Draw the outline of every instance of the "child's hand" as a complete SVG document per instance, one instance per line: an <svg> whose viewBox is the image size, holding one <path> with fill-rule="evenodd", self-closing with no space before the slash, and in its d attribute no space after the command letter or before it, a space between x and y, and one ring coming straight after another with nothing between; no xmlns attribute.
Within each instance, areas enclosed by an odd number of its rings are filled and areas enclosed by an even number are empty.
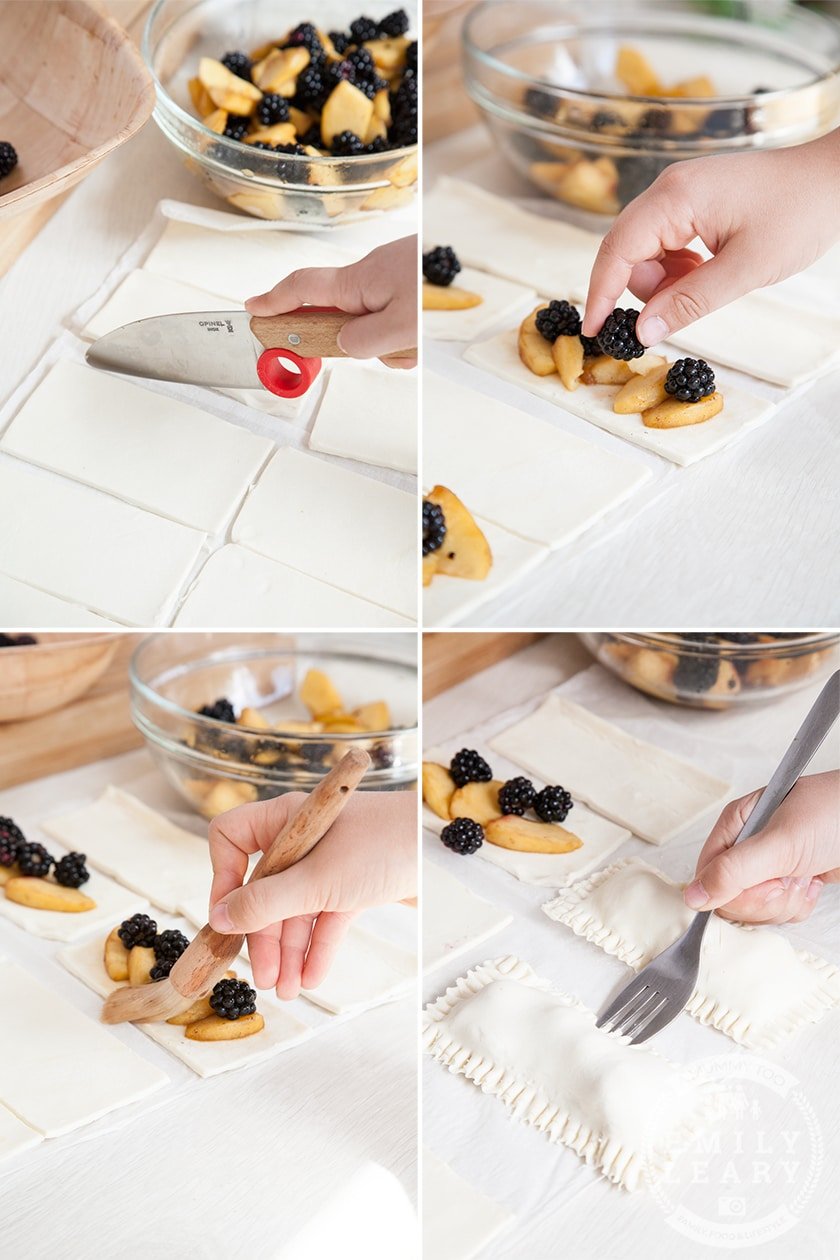
<svg viewBox="0 0 840 1260"><path fill-rule="evenodd" d="M684 900L693 910L716 910L724 917L752 923L781 923L802 921L811 914L825 882L840 882L840 770L800 778L764 830L731 847L759 797L758 790L727 805L700 853L694 881L685 889Z"/></svg>
<svg viewBox="0 0 840 1260"><path fill-rule="evenodd" d="M751 291L778 282L812 264L840 238L840 218L836 209L840 193L840 130L802 146L759 153L704 158L673 164L621 213L602 243L591 275L583 333L594 337L626 288L646 304L637 322L637 336L645 346L655 345L670 334ZM698 236L715 256L709 262L685 247Z"/></svg>
<svg viewBox="0 0 840 1260"><path fill-rule="evenodd" d="M296 998L301 988L313 989L323 980L353 917L366 907L412 899L417 893L417 795L411 791L356 794L310 854L281 874L267 877L243 887L249 855L268 848L288 819L298 811L306 795L293 792L266 802L243 805L218 817L210 824L209 839L214 876L210 900L210 926L222 933L246 933L255 982L258 988L276 987L279 998Z"/></svg>
<svg viewBox="0 0 840 1260"><path fill-rule="evenodd" d="M349 357L362 359L379 358L390 367L411 368L417 364L417 292L418 260L416 235L380 246L356 263L340 268L306 268L293 272L268 292L246 301L246 308L252 315L267 316L285 313L305 304L336 307L359 317L345 323L338 337L340 347Z"/></svg>

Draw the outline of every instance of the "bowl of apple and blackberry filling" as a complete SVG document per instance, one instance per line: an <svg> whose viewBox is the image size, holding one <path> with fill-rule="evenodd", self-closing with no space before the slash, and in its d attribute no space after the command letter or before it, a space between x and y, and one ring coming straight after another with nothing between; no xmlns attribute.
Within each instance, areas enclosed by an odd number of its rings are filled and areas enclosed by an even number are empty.
<svg viewBox="0 0 840 1260"><path fill-rule="evenodd" d="M187 636L155 635L143 641L133 656L130 669L132 718L166 778L191 807L208 819L240 804L268 799L292 790L311 791L352 746L366 750L372 761L360 787L364 790L391 790L413 786L418 776L416 669L412 644L389 642L372 650L369 640L325 634L229 634L201 633Z"/></svg>
<svg viewBox="0 0 840 1260"><path fill-rule="evenodd" d="M410 203L416 191L418 106L417 43L413 34L414 6L400 8L373 0L361 14L354 3L328 2L310 6L279 0L157 0L149 15L143 39L143 55L154 79L156 91L155 121L192 170L231 207L262 219L286 221L304 227L323 228Z"/></svg>
<svg viewBox="0 0 840 1260"><path fill-rule="evenodd" d="M486 0L475 7L463 27L465 82L501 152L531 183L569 209L565 216L596 230L646 189L669 164L698 156L749 151L801 143L825 134L840 123L840 26L822 14L789 5L738 6L738 16L691 4L602 0L596 5L568 5L551 0Z"/></svg>
<svg viewBox="0 0 840 1260"><path fill-rule="evenodd" d="M633 687L659 699L693 708L728 709L771 700L822 680L838 665L840 634L821 632L766 632L704 631L700 632L624 633L585 633L581 640L601 664Z"/></svg>

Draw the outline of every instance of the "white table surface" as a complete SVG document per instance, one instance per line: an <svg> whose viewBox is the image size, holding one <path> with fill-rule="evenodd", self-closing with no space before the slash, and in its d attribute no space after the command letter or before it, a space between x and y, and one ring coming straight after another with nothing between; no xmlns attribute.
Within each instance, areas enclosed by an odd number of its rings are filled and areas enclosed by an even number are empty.
<svg viewBox="0 0 840 1260"><path fill-rule="evenodd" d="M299 1232L347 1211L346 1192L383 1191L374 1167L388 1171L415 1201L417 1149L417 1012L413 995L354 1016L262 1064L202 1081L134 1027L122 1026L114 1033L168 1073L173 1083L129 1115L118 1112L61 1138L50 1140L0 1164L0 1255L5 1260L99 1260L183 1257L187 1260L277 1260ZM143 783L143 798L158 808L167 807L185 824L182 807L143 750L37 782L39 804L50 813L83 789L99 790L109 782ZM53 960L60 945L33 937L0 919L0 955L11 957L95 1018L100 1000ZM9 814L33 784L0 793L0 813ZM3 1012L0 1036L13 1035L13 1014ZM413 1255L411 1239L402 1234L407 1256ZM409 912L390 908L375 914L402 915Z"/></svg>
<svg viewBox="0 0 840 1260"><path fill-rule="evenodd" d="M670 626L682 628L715 623L751 627L764 623L775 628L836 624L840 610L840 568L836 544L838 517L836 486L838 475L836 412L840 373L834 371L785 404L769 422L728 449L680 471L660 497L617 534L582 556L558 553L508 591L496 607L489 603L467 618L464 624L506 627ZM424 188L431 189L440 174L457 176L546 213L556 213L557 207L523 180L492 149L485 129L478 127L432 146L424 152ZM488 376L486 392L495 397L500 383ZM543 493L562 494L562 485L543 487ZM518 405L528 411L530 395L522 394Z"/></svg>
<svg viewBox="0 0 840 1260"><path fill-rule="evenodd" d="M728 1252L684 1238L669 1225L647 1192L628 1196L588 1170L570 1150L549 1143L544 1134L508 1118L501 1103L427 1057L423 1071L423 1143L479 1190L517 1215L517 1222L481 1254L481 1260L549 1260L562 1255L583 1260L712 1260ZM550 891L520 883L490 863L449 853L432 833L426 831L423 851L482 897L514 915L513 924L423 980L424 1002L436 999L455 978L484 960L514 952L555 983L595 1007L630 973L623 965L546 917L540 909ZM840 1013L833 1011L819 1024L807 1027L765 1058L782 1064L799 1079L819 1121L826 1150L823 1170L803 1223L760 1248L761 1260L781 1260L808 1255L814 1260L837 1260L840 1216L836 1193L836 1170L840 1152L840 1096L836 1088L840 1063ZM428 702L424 709L424 747L456 741L468 728L488 724L502 713L572 679L571 686L582 686L591 660L572 635L551 635ZM765 781L813 699L814 687L773 706L756 708L744 721L739 716L734 758L730 714L700 713L652 703L658 719L673 723L680 742L690 736L708 756L708 770L730 776L735 796ZM722 1034L685 1016L658 1035L656 1050L677 1062L692 1062L707 1056L745 1053ZM661 849L631 838L609 861L634 853L676 878L687 878L711 820L707 819ZM840 963L840 888L825 893L811 921L789 930L798 945ZM811 769L837 767L840 748L834 737L818 753ZM636 693L622 687L630 703Z"/></svg>

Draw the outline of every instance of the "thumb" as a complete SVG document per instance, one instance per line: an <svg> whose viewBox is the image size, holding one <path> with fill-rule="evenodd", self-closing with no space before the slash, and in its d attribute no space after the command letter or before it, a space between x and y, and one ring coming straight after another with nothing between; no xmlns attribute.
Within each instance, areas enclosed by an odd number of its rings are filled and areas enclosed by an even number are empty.
<svg viewBox="0 0 840 1260"><path fill-rule="evenodd" d="M755 273L754 266L747 249L741 248L736 239L727 243L716 256L678 276L670 283L662 285L646 305L637 320L637 336L644 346L654 346L674 333L749 292L763 282Z"/></svg>
<svg viewBox="0 0 840 1260"><path fill-rule="evenodd" d="M746 890L776 878L779 873L778 859L774 861L776 849L767 831L756 834L715 855L699 869L696 879L685 889L684 900L689 907L696 910L711 910L730 903Z"/></svg>
<svg viewBox="0 0 840 1260"><path fill-rule="evenodd" d="M257 932L271 925L296 916L319 913L324 907L325 896L312 864L303 859L284 872L256 880L232 892L214 906L210 915L210 927L224 934Z"/></svg>
<svg viewBox="0 0 840 1260"><path fill-rule="evenodd" d="M359 359L384 358L397 352L410 349L405 344L406 337L395 324L394 313L386 307L382 310L353 319L344 324L338 335L338 342L342 351L349 357Z"/></svg>

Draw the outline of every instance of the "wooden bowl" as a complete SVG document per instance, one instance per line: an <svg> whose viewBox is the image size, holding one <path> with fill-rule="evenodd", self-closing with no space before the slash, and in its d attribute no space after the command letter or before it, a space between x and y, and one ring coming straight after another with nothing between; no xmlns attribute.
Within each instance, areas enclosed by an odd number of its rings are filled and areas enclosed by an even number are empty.
<svg viewBox="0 0 840 1260"><path fill-rule="evenodd" d="M48 3L25 0L0 0L0 139L12 143L20 160L12 173L0 182L0 220L31 210L72 188L113 150L136 133L149 120L154 104L154 86L138 51L121 28L84 0L52 0Z"/></svg>
<svg viewBox="0 0 840 1260"><path fill-rule="evenodd" d="M109 666L119 643L120 633L74 633L37 633L37 644L0 648L0 723L29 719L60 708L76 699L95 684Z"/></svg>

